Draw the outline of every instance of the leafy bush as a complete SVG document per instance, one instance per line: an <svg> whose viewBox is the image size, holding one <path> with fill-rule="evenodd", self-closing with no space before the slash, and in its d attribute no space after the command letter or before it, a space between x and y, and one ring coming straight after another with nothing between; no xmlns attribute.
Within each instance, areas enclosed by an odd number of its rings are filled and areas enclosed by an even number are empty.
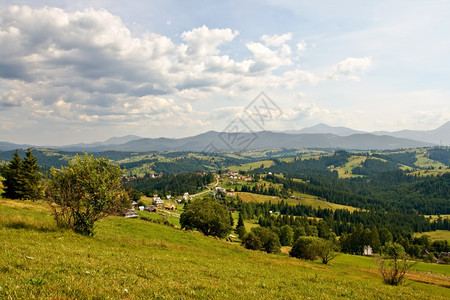
<svg viewBox="0 0 450 300"><path fill-rule="evenodd" d="M130 204L127 192L121 188L122 171L118 165L112 163L106 158L95 158L84 153L83 157L76 156L75 161L69 163L69 167L63 167L59 170L51 169L51 178L48 183L46 189L46 196L49 203L58 226L65 227L69 227L77 233L91 237L94 233L94 223L98 220L110 214L117 213L123 213L124 208Z"/></svg>
<svg viewBox="0 0 450 300"><path fill-rule="evenodd" d="M251 229L251 231L244 236L243 241L244 246L248 249L255 250L262 250L268 253L275 253L280 251L281 245L279 240L278 235L269 229L264 227L256 227Z"/></svg>
<svg viewBox="0 0 450 300"><path fill-rule="evenodd" d="M207 197L204 198L197 200L187 206L185 211L180 215L180 223L182 228L191 229L195 228L202 232L203 234L216 236L224 239L231 231L232 227L230 223L230 216L227 207L218 202Z"/></svg>
<svg viewBox="0 0 450 300"><path fill-rule="evenodd" d="M319 238L310 236L300 236L295 242L290 252L289 253L290 256L307 260L315 260L317 257L316 248L315 250L314 244L318 242Z"/></svg>
<svg viewBox="0 0 450 300"><path fill-rule="evenodd" d="M382 256L376 256L375 259L378 265L379 270L383 278L384 283L392 285L399 285L402 283L405 276L407 272L416 262L411 260L406 254L405 250L400 244L396 243L388 242L382 249Z"/></svg>
<svg viewBox="0 0 450 300"><path fill-rule="evenodd" d="M242 241L245 248L252 250L260 250L262 247L262 243L260 239L251 231L247 233L246 233L243 238Z"/></svg>

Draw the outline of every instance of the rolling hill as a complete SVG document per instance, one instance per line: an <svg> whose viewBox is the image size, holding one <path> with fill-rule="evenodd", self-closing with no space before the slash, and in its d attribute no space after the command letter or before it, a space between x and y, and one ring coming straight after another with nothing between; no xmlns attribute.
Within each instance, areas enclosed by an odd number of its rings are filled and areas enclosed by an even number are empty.
<svg viewBox="0 0 450 300"><path fill-rule="evenodd" d="M297 299L302 298L319 299L445 299L448 295L448 281L449 275L447 266L419 263L408 276L407 285L396 287L383 284L372 258L342 254L328 265L291 258L283 254L269 254L245 249L237 243L231 243L203 236L195 232L184 231L138 219L128 219L121 217L111 217L99 221L95 237L84 237L56 227L49 213L49 208L41 203L0 199L0 238L1 242L0 263L0 299L87 299L96 298L101 299L254 299Z"/></svg>

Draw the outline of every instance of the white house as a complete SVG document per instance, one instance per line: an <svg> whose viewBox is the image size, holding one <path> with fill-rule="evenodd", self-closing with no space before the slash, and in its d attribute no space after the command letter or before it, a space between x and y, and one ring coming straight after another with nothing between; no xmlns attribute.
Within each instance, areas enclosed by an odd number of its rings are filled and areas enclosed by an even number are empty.
<svg viewBox="0 0 450 300"><path fill-rule="evenodd" d="M365 246L364 247L364 255L367 256L372 256L373 254L373 250L371 246L367 245Z"/></svg>
<svg viewBox="0 0 450 300"><path fill-rule="evenodd" d="M152 205L161 206L165 203L164 202L158 195L154 195L152 203L154 204Z"/></svg>

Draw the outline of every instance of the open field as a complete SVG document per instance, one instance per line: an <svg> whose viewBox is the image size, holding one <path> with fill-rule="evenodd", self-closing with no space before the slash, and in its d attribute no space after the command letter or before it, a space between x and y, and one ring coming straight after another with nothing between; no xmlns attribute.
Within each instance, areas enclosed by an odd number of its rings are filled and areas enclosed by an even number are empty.
<svg viewBox="0 0 450 300"><path fill-rule="evenodd" d="M364 156L352 155L348 160L348 161L344 166L336 168L330 168L330 171L337 170L340 178L363 177L360 175L356 175L352 174L352 170L356 167L361 165L367 158L368 157Z"/></svg>
<svg viewBox="0 0 450 300"><path fill-rule="evenodd" d="M239 197L245 202L249 202L262 203L270 201L273 203L277 203L282 200L286 203L290 205L296 205L300 204L308 206L312 206L314 208L320 208L324 209L326 208L334 210L339 209L345 209L351 211L358 210L355 207L337 204L318 199L317 197L297 192L294 192L293 195L302 198L298 200L289 198L288 199L281 199L280 197L274 196L262 195L243 192L239 192Z"/></svg>
<svg viewBox="0 0 450 300"><path fill-rule="evenodd" d="M228 167L225 169L228 169L233 172L243 171L247 171L259 168L262 165L265 167L263 168L267 168L273 165L275 163L271 160L262 160L264 161L260 161L242 164L243 165L233 166Z"/></svg>
<svg viewBox="0 0 450 300"><path fill-rule="evenodd" d="M145 298L172 299L247 299L251 298L270 299L280 298L285 299L314 298L312 299L447 299L449 290L444 286L450 282L447 269L435 269L442 266L428 265L433 271L418 268L419 272L411 274L405 286L395 287L383 285L371 259L347 255L341 255L329 265L290 258L285 255L273 255L243 249L240 245L136 219L128 219L121 217L110 217L100 221L92 238L77 235L67 230L56 228L48 209L40 203L0 200L0 299L29 299L82 298L141 299Z"/></svg>
<svg viewBox="0 0 450 300"><path fill-rule="evenodd" d="M438 231L434 231L422 233L416 233L415 236L428 235L431 239L432 240L448 240L450 243L450 231L446 230L436 230Z"/></svg>
<svg viewBox="0 0 450 300"><path fill-rule="evenodd" d="M418 153L416 156L417 160L415 164L416 165L420 168L426 169L427 168L433 168L438 169L440 166L442 169L446 169L448 167L443 164L437 161L431 159L425 156L425 151L421 153Z"/></svg>

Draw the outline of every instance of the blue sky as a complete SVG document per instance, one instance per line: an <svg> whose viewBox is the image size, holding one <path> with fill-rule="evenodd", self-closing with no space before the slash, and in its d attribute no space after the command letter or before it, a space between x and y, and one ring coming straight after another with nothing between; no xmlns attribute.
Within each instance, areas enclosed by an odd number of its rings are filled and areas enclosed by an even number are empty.
<svg viewBox="0 0 450 300"><path fill-rule="evenodd" d="M319 123L368 131L411 129L426 130L435 128L450 120L450 2L446 1L85 1L19 1L0 1L0 141L43 145L56 145L104 140L110 137L134 134L144 137L183 137L211 130L223 131L238 115L245 121L245 108L263 90L282 111L263 125L264 130L299 129Z"/></svg>

